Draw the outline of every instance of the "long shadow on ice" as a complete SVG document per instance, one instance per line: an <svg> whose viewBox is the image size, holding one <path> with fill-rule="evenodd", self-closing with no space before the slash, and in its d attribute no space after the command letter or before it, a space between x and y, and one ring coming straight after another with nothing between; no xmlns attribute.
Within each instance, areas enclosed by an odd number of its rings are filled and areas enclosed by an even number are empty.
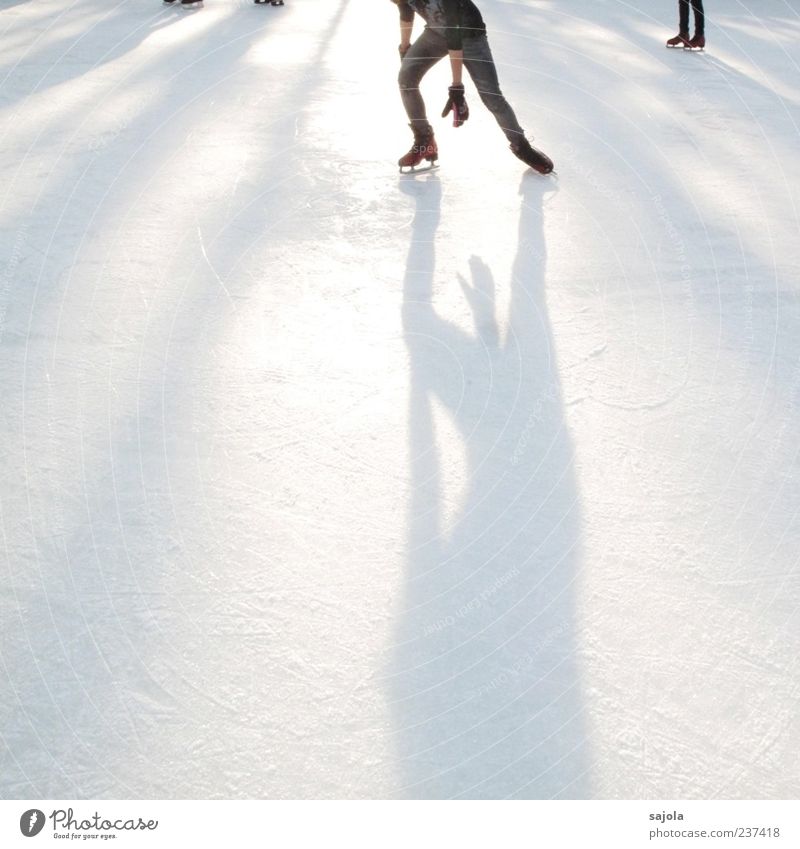
<svg viewBox="0 0 800 849"><path fill-rule="evenodd" d="M59 301L66 317L75 315L44 251L26 293L22 276L12 293L16 308L4 340L15 357L2 382L6 403L0 422L10 469L3 495L4 557L0 557L4 589L0 597L0 787L3 798L225 797L265 795L279 784L272 782L271 717L241 707L240 698L260 707L268 702L244 656L263 661L272 635L220 634L219 624L241 597L235 558L236 534L215 535L194 460L212 428L201 390L208 371L210 342L231 319L219 286L189 249L176 247L159 282L168 293L143 312L123 286L86 318L61 331L62 345L72 345L73 358L54 355ZM37 200L42 210L63 202L65 211L36 232L45 247L52 242L57 261L76 266L69 291L76 303L91 303L136 243L114 228L127 216L135 224L150 211L122 178L144 185L159 175L165 148L162 136L140 147L123 137L109 145L108 155L124 151L123 168L110 182L76 193L82 172L70 167ZM137 121L156 124L164 109L186 117L165 125L172 143L201 126L205 104L232 99L241 78L240 59L263 32L232 19L192 42L193 56L206 56L216 40L232 50L206 100L176 91L174 101L153 100ZM207 247L225 281L255 237L228 225ZM342 19L342 2L337 4L308 63L319 76L325 50ZM280 115L295 107L315 77L298 77L275 110ZM267 157L252 178L256 203L270 162ZM97 221L104 224L91 249L82 237ZM110 271L100 272L88 261L94 256L108 256ZM113 320L125 314L125 331L115 335ZM171 55L146 71L153 74L168 66ZM204 195L201 207L212 217L212 203ZM73 195L97 199L91 203L72 201ZM101 318L113 329L94 331ZM211 586L223 574L221 592Z"/></svg>
<svg viewBox="0 0 800 849"><path fill-rule="evenodd" d="M182 19L177 13L169 14L170 9L157 2L132 10L133 4L120 4L97 12L92 8L82 9L86 24L77 32L72 31L60 38L41 38L59 30L51 19L47 29L26 34L29 46L8 73L20 78L13 87L4 84L8 78L0 81L3 106L65 84L113 63L137 48L157 31ZM70 23L70 8L58 13L56 18L68 28ZM125 35L119 38L120 29Z"/></svg>
<svg viewBox="0 0 800 849"><path fill-rule="evenodd" d="M441 190L437 179L402 184L416 204L404 286L404 333L410 357L409 439L412 491L408 512L407 574L388 680L402 770L403 794L411 797L578 798L589 796L588 754L576 647L574 597L580 545L580 506L544 294L545 249L542 225L542 200L547 184L532 175L523 178L517 253L513 273L508 330L501 339L496 316L492 271L477 257L470 258L472 281L459 280L474 319L474 332L466 332L435 312L432 303ZM446 417L457 432L467 467L458 471L442 457L449 448L438 431ZM460 477L462 497L444 498L443 481Z"/></svg>

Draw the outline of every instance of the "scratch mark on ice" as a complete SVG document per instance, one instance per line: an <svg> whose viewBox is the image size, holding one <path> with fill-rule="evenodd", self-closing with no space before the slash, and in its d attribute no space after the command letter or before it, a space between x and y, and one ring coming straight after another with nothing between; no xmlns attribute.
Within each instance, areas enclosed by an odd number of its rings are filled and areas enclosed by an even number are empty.
<svg viewBox="0 0 800 849"><path fill-rule="evenodd" d="M206 251L200 226L198 225L197 229L199 242L202 254L209 268L214 275L220 287L224 292L235 311L236 306L230 293L223 281L213 266Z"/></svg>

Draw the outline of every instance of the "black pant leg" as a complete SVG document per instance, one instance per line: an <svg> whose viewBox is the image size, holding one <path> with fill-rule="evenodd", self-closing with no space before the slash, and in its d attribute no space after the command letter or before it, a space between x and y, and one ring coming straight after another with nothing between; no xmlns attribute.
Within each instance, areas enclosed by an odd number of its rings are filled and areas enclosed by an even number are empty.
<svg viewBox="0 0 800 849"><path fill-rule="evenodd" d="M689 31L689 0L679 0L679 32L684 33Z"/></svg>
<svg viewBox="0 0 800 849"><path fill-rule="evenodd" d="M448 53L447 45L445 39L426 27L423 33L413 44L402 61L398 81L402 101L413 130L423 132L429 128L424 101L419 90L420 83L425 74Z"/></svg>
<svg viewBox="0 0 800 849"><path fill-rule="evenodd" d="M704 35L704 15L703 0L692 0L692 6L694 11L695 29L695 35Z"/></svg>

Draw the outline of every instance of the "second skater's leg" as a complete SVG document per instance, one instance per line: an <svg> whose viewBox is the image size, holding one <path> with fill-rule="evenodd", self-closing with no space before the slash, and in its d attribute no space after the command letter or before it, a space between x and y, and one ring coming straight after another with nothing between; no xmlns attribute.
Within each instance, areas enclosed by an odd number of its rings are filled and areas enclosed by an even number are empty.
<svg viewBox="0 0 800 849"><path fill-rule="evenodd" d="M689 0L679 0L679 32L688 34L689 30L690 11Z"/></svg>
<svg viewBox="0 0 800 849"><path fill-rule="evenodd" d="M691 0L694 15L695 31L693 37L685 47L689 49L705 49L704 25L705 21L704 15L703 0ZM688 19L688 11L687 13L687 21Z"/></svg>

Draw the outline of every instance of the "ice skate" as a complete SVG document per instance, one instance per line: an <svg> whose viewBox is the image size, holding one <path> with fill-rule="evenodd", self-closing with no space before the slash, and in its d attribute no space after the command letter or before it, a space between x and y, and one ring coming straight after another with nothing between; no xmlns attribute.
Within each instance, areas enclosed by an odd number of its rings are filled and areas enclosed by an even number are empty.
<svg viewBox="0 0 800 849"><path fill-rule="evenodd" d="M545 154L531 145L527 138L521 136L520 141L510 143L510 148L516 157L539 173L545 175L551 173L554 168L552 160Z"/></svg>
<svg viewBox="0 0 800 849"><path fill-rule="evenodd" d="M690 42L689 33L687 32L679 32L677 35L667 40L666 45L669 48L679 48L688 46Z"/></svg>
<svg viewBox="0 0 800 849"><path fill-rule="evenodd" d="M700 34L696 34L685 46L684 44L684 49L693 50L704 50L705 46L705 40L704 35Z"/></svg>
<svg viewBox="0 0 800 849"><path fill-rule="evenodd" d="M410 150L397 161L402 174L422 170L429 170L437 166L438 150L433 130L430 126L424 130L414 130L414 142ZM416 167L424 160L428 161L428 165L421 169Z"/></svg>

